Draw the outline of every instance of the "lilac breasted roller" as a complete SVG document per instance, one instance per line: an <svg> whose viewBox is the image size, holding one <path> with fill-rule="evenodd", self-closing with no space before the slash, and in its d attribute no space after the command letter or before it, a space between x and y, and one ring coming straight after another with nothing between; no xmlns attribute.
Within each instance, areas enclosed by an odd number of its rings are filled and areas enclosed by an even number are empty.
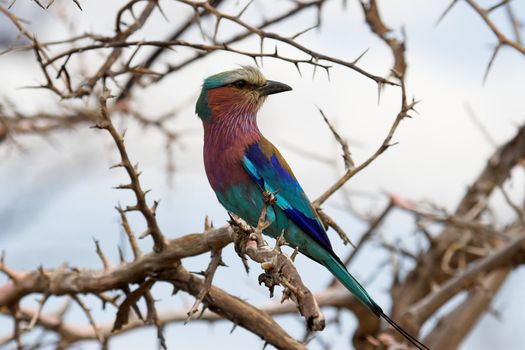
<svg viewBox="0 0 525 350"><path fill-rule="evenodd" d="M266 79L256 67L244 66L239 69L224 72L205 78L196 106L196 113L202 121L204 129L204 165L209 182L221 204L230 212L242 218L251 225L256 226L265 203L264 192L269 192L275 194L275 201L268 207L267 214L268 226L263 233L277 239L283 232L287 244L325 267L361 302L376 315L383 318L410 342L420 349L429 349L389 318L361 285L349 272L333 250L325 229L318 216L289 166L275 146L262 135L258 128L256 118L258 110L269 95L292 90L288 85Z"/></svg>

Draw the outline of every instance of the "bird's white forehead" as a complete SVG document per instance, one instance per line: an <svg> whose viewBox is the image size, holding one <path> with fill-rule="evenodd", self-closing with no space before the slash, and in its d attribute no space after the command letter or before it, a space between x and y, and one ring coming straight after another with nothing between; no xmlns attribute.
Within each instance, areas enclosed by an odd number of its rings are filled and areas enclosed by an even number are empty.
<svg viewBox="0 0 525 350"><path fill-rule="evenodd" d="M258 86L262 86L266 83L266 79L262 73L256 67L248 66L241 66L241 68L234 70L227 71L216 74L209 77L204 80L203 89L211 89L227 85L236 81L240 80L244 80L253 85Z"/></svg>
<svg viewBox="0 0 525 350"><path fill-rule="evenodd" d="M259 69L255 67L251 66L242 66L241 68L236 70L232 71L232 76L235 76L236 80L240 80L242 79L253 85L260 86L264 85L266 83L266 79Z"/></svg>

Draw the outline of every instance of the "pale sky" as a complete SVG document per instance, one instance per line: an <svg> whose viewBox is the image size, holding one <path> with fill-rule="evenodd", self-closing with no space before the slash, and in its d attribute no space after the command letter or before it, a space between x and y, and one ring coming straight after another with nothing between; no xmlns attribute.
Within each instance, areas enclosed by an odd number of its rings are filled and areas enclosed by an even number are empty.
<svg viewBox="0 0 525 350"><path fill-rule="evenodd" d="M350 191L376 194L376 202L356 195L352 203L360 212L378 211L382 206L381 194L387 191L415 200L426 200L452 210L494 149L468 116L465 106L470 105L498 145L512 136L525 118L522 100L525 89L525 61L511 49L501 51L485 84L481 82L495 39L472 10L461 3L436 27L435 22L449 1L392 0L379 2L385 22L398 33L402 25L407 32L408 92L420 101L413 119L404 121L395 136L396 145L346 185ZM6 251L6 263L15 268L57 267L65 261L77 267L99 267L92 239L98 238L109 256L117 261L117 246L121 240L115 204L132 202L131 194L111 189L126 179L120 170L107 170L117 157L109 135L83 127L45 139L21 137L19 141L25 150L1 150L0 249ZM382 92L379 105L375 82L340 66L332 69L330 82L321 70L312 81L312 67L304 67L302 78L291 64L265 59L262 71L269 78L293 86L292 92L270 97L258 116L261 129L281 150L312 200L322 193L343 171L341 161L337 169L297 154L289 145L332 159L340 153L315 106L321 107L350 143L355 163L362 162L379 146L399 109L399 89L390 86ZM202 162L202 131L191 101L173 123L175 130L185 130L175 153L176 173L173 187L166 185L163 139L153 131L141 132L135 124L128 125L128 148L131 158L141 164L144 186L153 189L150 199L162 198L157 217L163 230L170 238L202 230L204 215L209 215L218 226L228 217L213 195L205 177ZM323 9L323 26L302 36L299 41L307 47L350 61L369 48L359 65L378 75L387 75L392 60L389 49L368 30L357 1L350 1L344 12L339 1L331 1ZM137 92L134 107L154 117L194 99L205 76L254 62L232 54L218 53L147 89ZM521 296L524 275L522 267L513 274L491 305L501 312L500 320L486 314L462 345L460 349L521 349L521 327L525 305ZM56 109L57 98L46 92L17 89L44 81L30 54L0 55L1 94L19 104L26 112ZM230 349L262 348L262 340L240 328L230 335L231 322L226 321L211 325L200 323L168 326L166 335L169 349L209 349L212 344L227 343ZM257 286L258 267L252 263L252 273L247 277L232 247L226 248L223 256L229 268L219 270L214 283L258 306L270 303L266 289ZM81 32L92 29L110 35L115 11L122 2L85 2L81 13L73 6L62 7ZM41 40L66 38L67 30L59 21L60 6L44 14L32 3L19 0L13 9L31 18ZM189 13L167 1L163 7L170 24L157 12L148 28L134 39L164 38L170 27ZM409 249L415 249L411 218L396 212L381 231L390 243L400 238ZM386 256L373 245L362 251L351 270L360 280L367 282ZM113 349L150 349L156 344L154 329L147 329L112 339ZM351 314L343 313L340 333L331 326L319 336L334 349L347 348L355 322ZM364 229L362 224L338 208L341 200L336 195L324 207L337 220L355 242ZM315 291L322 290L331 277L327 271L302 257L297 264L307 284ZM169 296L167 288L161 287L155 292L161 297L160 310L188 309L194 299L186 295ZM384 268L368 288L380 304L388 308L389 268ZM312 11L271 29L291 35L315 23ZM302 338L304 322L295 315L276 319L295 337ZM514 199L523 201L524 173L516 171L508 190ZM277 9L260 0L246 14L246 20L257 18L260 10L269 15L288 2L277 2ZM493 206L501 224L512 220L512 212L497 195ZM204 255L184 262L191 271L204 269L210 257ZM344 257L350 251L330 232L335 251ZM163 55L162 62L174 62L188 51L180 50ZM78 310L71 313L70 320L87 326L87 321ZM258 40L248 40L239 47L258 51ZM103 313L93 306L97 316L111 322L115 312ZM93 54L87 69L95 70L101 57ZM130 217L138 232L143 225L140 217ZM513 2L517 14L525 12L525 4ZM78 348L96 349L96 343L85 343ZM0 330L9 327L9 322L0 317ZM280 54L297 54L279 45ZM55 300L45 308L50 311L61 303ZM195 30L187 38L199 40L200 34ZM314 340L311 349L321 349L320 343ZM0 28L6 28L5 18L0 16ZM149 242L142 242L144 249L149 250ZM334 315L332 310L326 310L326 316Z"/></svg>

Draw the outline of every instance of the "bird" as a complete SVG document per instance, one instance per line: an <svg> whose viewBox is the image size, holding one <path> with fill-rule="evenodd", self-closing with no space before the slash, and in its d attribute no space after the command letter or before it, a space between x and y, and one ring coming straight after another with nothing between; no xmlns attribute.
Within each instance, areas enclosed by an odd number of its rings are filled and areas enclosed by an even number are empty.
<svg viewBox="0 0 525 350"><path fill-rule="evenodd" d="M236 215L252 226L256 226L264 207L267 207L266 218L269 224L262 233L278 239L283 233L286 244L327 268L349 291L375 315L384 319L396 330L417 348L428 350L426 346L391 319L373 299L365 289L349 272L333 249L325 229L318 215L289 166L277 148L260 133L257 122L257 113L269 95L290 91L291 87L283 83L266 79L257 67L250 66L242 66L238 69L226 71L210 76L204 80L201 91L196 103L195 112L202 122L204 130L203 154L205 171L209 182L219 201L227 211ZM274 200L268 205L267 193L273 194Z"/></svg>

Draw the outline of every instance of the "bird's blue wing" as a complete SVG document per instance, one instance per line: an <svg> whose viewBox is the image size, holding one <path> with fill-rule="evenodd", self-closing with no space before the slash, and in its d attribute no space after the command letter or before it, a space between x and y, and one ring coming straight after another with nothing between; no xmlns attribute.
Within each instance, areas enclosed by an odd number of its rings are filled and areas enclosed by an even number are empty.
<svg viewBox="0 0 525 350"><path fill-rule="evenodd" d="M286 216L317 242L326 249L332 252L332 248L326 232L306 195L286 162L277 149L267 140L263 138L260 141L249 146L246 151L243 160L243 165L250 176L262 189L275 194L277 206L282 209Z"/></svg>

